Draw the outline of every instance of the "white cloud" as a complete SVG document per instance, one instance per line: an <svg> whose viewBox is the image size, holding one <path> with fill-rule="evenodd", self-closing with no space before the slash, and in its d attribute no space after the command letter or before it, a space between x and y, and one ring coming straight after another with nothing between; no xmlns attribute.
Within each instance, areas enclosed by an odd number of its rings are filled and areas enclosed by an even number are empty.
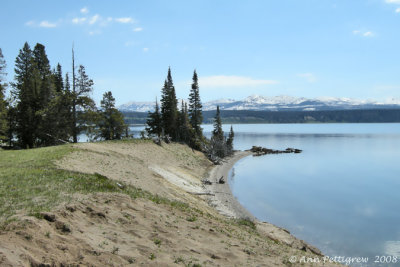
<svg viewBox="0 0 400 267"><path fill-rule="evenodd" d="M139 27L135 28L132 30L135 32L139 32L143 30L143 28Z"/></svg>
<svg viewBox="0 0 400 267"><path fill-rule="evenodd" d="M386 3L391 4L395 4L400 5L400 0L385 0ZM397 13L400 13L400 8L398 8L394 11Z"/></svg>
<svg viewBox="0 0 400 267"><path fill-rule="evenodd" d="M57 24L55 23L51 23L47 21L42 21L41 23L40 21L39 27L49 28L53 28L57 27Z"/></svg>
<svg viewBox="0 0 400 267"><path fill-rule="evenodd" d="M374 35L372 32L368 31L362 34L364 35L362 36L367 37L373 37Z"/></svg>
<svg viewBox="0 0 400 267"><path fill-rule="evenodd" d="M77 24L82 24L87 21L87 18L83 17L81 18L74 18L72 19L72 23Z"/></svg>
<svg viewBox="0 0 400 267"><path fill-rule="evenodd" d="M316 76L312 73L301 73L296 75L299 76L297 77L304 78L307 82L312 83L316 82L317 80Z"/></svg>
<svg viewBox="0 0 400 267"><path fill-rule="evenodd" d="M144 48L143 49L144 52L148 52L149 50L150 49L146 47Z"/></svg>
<svg viewBox="0 0 400 267"><path fill-rule="evenodd" d="M400 0L385 0L386 3L391 4L400 4Z"/></svg>
<svg viewBox="0 0 400 267"><path fill-rule="evenodd" d="M26 22L25 25L31 27L38 27L49 28L53 28L57 27L57 23L52 23L48 21L45 20L40 22L41 23L38 23L33 20Z"/></svg>
<svg viewBox="0 0 400 267"><path fill-rule="evenodd" d="M120 18L116 18L115 21L117 21L117 22L126 24L127 23L134 23L134 20L130 17L122 17Z"/></svg>
<svg viewBox="0 0 400 267"><path fill-rule="evenodd" d="M83 14L87 14L89 11L87 7L82 7L84 8L80 9L80 12Z"/></svg>
<svg viewBox="0 0 400 267"><path fill-rule="evenodd" d="M256 86L276 84L278 83L278 81L272 80L260 80L254 79L250 77L238 76L233 76L217 75L215 76L211 76L201 77L199 78L199 82L200 86L204 88L209 87L237 87Z"/></svg>
<svg viewBox="0 0 400 267"><path fill-rule="evenodd" d="M354 30L353 33L355 35L357 35L365 37L374 37L375 35L374 33L370 31L366 31Z"/></svg>
<svg viewBox="0 0 400 267"><path fill-rule="evenodd" d="M101 17L97 14L93 16L92 16L89 21L89 25L90 23L91 25L96 23L100 18Z"/></svg>

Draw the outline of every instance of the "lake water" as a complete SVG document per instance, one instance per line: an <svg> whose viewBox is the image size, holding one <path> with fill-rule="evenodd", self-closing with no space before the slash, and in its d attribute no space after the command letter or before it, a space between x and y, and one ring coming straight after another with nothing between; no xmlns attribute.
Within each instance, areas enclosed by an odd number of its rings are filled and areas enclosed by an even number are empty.
<svg viewBox="0 0 400 267"><path fill-rule="evenodd" d="M253 144L275 149L283 149L290 147L302 149L302 154L283 154L244 158L236 164L231 172L230 184L233 192L241 204L260 220L269 222L288 229L291 233L317 247L330 256L369 257L369 264L364 266L400 266L400 124L268 124L246 125L233 125L235 133L234 145L236 149L249 149ZM376 256L383 255L397 256L399 260L397 264L375 264ZM210 124L203 127L207 133L213 128ZM228 131L231 125L224 125L224 131Z"/></svg>
<svg viewBox="0 0 400 267"><path fill-rule="evenodd" d="M254 145L277 149L283 149L290 147L302 149L302 154L283 154L244 158L237 163L231 172L229 182L233 193L240 203L259 219L286 228L297 237L317 247L325 254L330 256L359 257L368 257L368 263L361 266L400 266L400 124L239 124L233 126L235 132L234 149L248 149ZM397 264L375 263L376 259L380 261L391 258L376 258L385 255L396 256L399 260ZM213 125L203 125L205 135L209 137ZM223 125L224 131L228 133L230 125Z"/></svg>

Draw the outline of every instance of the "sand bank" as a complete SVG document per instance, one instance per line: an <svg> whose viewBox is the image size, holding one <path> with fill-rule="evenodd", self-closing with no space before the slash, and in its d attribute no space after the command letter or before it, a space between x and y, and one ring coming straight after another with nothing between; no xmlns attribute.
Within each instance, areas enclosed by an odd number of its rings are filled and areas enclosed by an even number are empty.
<svg viewBox="0 0 400 267"><path fill-rule="evenodd" d="M216 210L222 214L228 217L237 218L249 218L254 219L254 216L249 213L238 201L233 195L228 182L229 174L230 170L232 169L236 162L243 158L252 154L251 152L247 151L237 151L234 155L229 157L225 159L221 165L216 165L210 172L208 179L213 184L206 186L209 190L210 195L209 200L211 206L215 207ZM218 181L222 176L225 181L225 184L219 184Z"/></svg>

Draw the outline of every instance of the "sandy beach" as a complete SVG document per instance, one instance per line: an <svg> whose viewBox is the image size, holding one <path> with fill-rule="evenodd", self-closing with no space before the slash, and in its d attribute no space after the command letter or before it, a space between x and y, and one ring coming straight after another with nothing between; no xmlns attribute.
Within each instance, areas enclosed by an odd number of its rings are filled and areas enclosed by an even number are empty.
<svg viewBox="0 0 400 267"><path fill-rule="evenodd" d="M210 172L208 179L212 184L207 187L211 195L210 194L209 200L212 206L219 212L224 215L228 217L235 218L249 218L253 220L255 219L253 215L244 208L233 195L228 182L229 176L229 172L238 161L243 158L252 155L252 153L248 151L236 151L235 154L225 159L221 165L216 165ZM225 183L219 185L218 181L222 176L225 181Z"/></svg>

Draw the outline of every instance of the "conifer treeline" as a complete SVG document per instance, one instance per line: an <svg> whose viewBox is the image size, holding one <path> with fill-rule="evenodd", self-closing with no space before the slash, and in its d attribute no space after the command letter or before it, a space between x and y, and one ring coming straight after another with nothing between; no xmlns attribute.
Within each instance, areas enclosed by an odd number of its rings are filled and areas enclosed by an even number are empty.
<svg viewBox="0 0 400 267"><path fill-rule="evenodd" d="M72 49L72 77L67 73L63 76L61 64L57 64L55 68L51 69L50 63L46 54L44 45L37 43L32 51L28 43L25 43L18 55L15 62L15 75L14 80L11 84L11 96L5 101L5 88L9 85L5 84L5 61L0 48L0 143L8 142L12 146L18 146L22 148L29 148L53 145L61 143L78 141L78 135L84 131L93 139L119 139L125 131L126 126L121 113L115 109L115 100L110 92L104 93L101 109L97 109L94 101L90 96L94 84L87 74L84 65L79 65L76 69L74 51Z"/></svg>
<svg viewBox="0 0 400 267"><path fill-rule="evenodd" d="M189 105L182 101L180 110L178 110L178 105L170 67L167 74L167 78L161 91L161 108L156 98L154 113L149 111L147 122L146 132L151 136L156 136L159 140L181 142L185 143L193 148L205 152L212 161L218 161L219 159L232 154L233 150L233 142L234 134L232 126L227 139L225 138L221 121L219 107L217 107L217 111L214 120L214 129L210 140L204 137L201 126L203 120L202 111L202 106L199 92L198 77L195 69L193 76L193 80L189 96Z"/></svg>
<svg viewBox="0 0 400 267"><path fill-rule="evenodd" d="M111 91L104 93L99 110L90 95L93 90L93 80L89 78L83 65L75 66L75 56L72 48L72 66L71 71L63 76L61 64L57 64L52 70L43 44L37 43L33 50L26 42L15 60L15 75L14 80L11 84L11 96L5 100L5 90L8 85L5 81L5 74L6 63L0 48L0 146L8 141L10 147L30 148L53 145L68 142L77 142L79 134L83 132L91 139L121 139L123 135L128 136L128 129L124 122L122 113L115 108L115 101ZM232 126L227 140L222 130L219 106L214 121L214 128L211 139L204 138L201 126L203 119L197 74L195 70L189 96L189 103L178 103L170 67L161 92L160 106L156 98L154 113L149 111L146 130L149 136L156 136L160 140L186 143L194 149L202 151L215 161L232 153L234 136Z"/></svg>

